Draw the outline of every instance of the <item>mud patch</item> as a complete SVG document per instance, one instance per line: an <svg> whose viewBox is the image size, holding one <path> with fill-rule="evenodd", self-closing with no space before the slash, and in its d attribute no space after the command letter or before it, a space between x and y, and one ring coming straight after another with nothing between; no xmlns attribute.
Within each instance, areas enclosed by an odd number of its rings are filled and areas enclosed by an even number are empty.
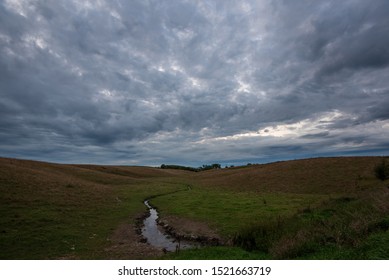
<svg viewBox="0 0 389 280"><path fill-rule="evenodd" d="M210 245L220 245L224 243L220 236L205 223L184 218L170 215L159 220L159 225L170 235L183 240L188 240L198 242L203 246Z"/></svg>
<svg viewBox="0 0 389 280"><path fill-rule="evenodd" d="M140 260L157 258L163 255L163 251L152 246L144 242L140 237L136 230L136 225L128 224L122 224L117 228L113 234L110 239L111 244L108 248L104 249L108 259L135 259Z"/></svg>

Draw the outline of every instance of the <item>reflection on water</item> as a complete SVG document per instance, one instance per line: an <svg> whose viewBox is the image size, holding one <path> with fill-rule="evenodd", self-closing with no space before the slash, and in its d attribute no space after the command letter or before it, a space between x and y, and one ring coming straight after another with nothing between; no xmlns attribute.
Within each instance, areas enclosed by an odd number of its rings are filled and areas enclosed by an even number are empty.
<svg viewBox="0 0 389 280"><path fill-rule="evenodd" d="M148 243L153 246L166 249L168 251L175 251L179 243L172 237L168 235L164 234L159 230L157 222L158 214L157 210L150 206L148 199L143 203L149 208L150 216L144 220L144 225L142 229L142 235L146 238ZM181 250L182 249L194 247L192 245L186 242L182 241L181 240L180 245Z"/></svg>

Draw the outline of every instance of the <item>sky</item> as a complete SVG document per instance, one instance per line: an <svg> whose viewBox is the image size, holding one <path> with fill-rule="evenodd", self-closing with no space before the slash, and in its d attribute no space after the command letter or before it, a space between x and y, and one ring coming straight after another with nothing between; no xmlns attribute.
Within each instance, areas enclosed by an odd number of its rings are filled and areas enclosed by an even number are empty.
<svg viewBox="0 0 389 280"><path fill-rule="evenodd" d="M0 156L64 163L80 163L142 165L178 164L192 166L212 163L231 164L257 163L322 156L389 155L389 0L347 0L343 1L277 0L238 1L116 0L0 0Z"/></svg>

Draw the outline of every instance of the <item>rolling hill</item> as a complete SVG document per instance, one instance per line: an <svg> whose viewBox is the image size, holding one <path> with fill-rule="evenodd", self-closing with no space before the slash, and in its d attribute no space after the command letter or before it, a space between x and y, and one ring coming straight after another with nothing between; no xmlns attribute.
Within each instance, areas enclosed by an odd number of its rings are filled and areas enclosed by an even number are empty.
<svg viewBox="0 0 389 280"><path fill-rule="evenodd" d="M389 258L387 254L376 250L374 243L383 248L388 245L389 212L388 183L374 177L374 167L383 159L379 157L340 157L307 159L197 172L147 167L59 164L4 158L0 159L0 259L148 259L162 256L162 251L141 242L136 230L146 209L142 202L145 198L154 197L153 202L158 208L164 221L171 224L179 232L197 234L216 234L225 246L213 250L227 250L220 256L225 257L238 247L245 252L255 252L248 258ZM208 258L217 258L210 247L202 250L182 252L179 256L167 254L166 258L207 258L206 250L210 250ZM233 258L241 258L234 254Z"/></svg>

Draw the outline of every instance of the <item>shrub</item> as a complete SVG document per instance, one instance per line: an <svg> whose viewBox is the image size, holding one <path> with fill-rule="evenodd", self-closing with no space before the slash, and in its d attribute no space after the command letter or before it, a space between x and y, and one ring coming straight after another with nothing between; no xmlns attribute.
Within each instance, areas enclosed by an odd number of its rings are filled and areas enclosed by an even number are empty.
<svg viewBox="0 0 389 280"><path fill-rule="evenodd" d="M375 166L375 169L374 169L376 177L381 180L383 181L389 178L389 165L387 164L385 159L383 159L381 163Z"/></svg>
<svg viewBox="0 0 389 280"><path fill-rule="evenodd" d="M234 236L232 241L234 245L238 246L248 251L261 251L267 253L275 241L278 240L283 233L283 229L284 221L279 218L276 220L271 220L258 224L248 226L242 229Z"/></svg>

